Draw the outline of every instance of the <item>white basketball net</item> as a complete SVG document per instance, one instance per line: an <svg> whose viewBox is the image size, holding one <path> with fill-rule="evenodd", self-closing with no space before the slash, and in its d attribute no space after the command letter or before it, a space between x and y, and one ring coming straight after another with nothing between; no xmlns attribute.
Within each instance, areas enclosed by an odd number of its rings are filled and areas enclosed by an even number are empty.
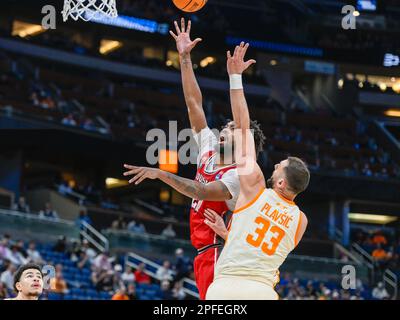
<svg viewBox="0 0 400 320"><path fill-rule="evenodd" d="M85 21L89 21L96 16L103 15L114 18L118 16L116 5L116 0L64 0L64 8L62 12L64 22L68 20L68 16L77 21L79 18Z"/></svg>

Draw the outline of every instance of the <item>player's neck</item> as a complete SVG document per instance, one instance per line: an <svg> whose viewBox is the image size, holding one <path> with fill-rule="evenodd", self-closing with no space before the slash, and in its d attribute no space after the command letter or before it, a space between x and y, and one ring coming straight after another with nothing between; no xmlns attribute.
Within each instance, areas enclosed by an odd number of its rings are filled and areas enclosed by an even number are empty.
<svg viewBox="0 0 400 320"><path fill-rule="evenodd" d="M38 300L39 298L38 296L34 295L26 295L20 292L14 299L15 300Z"/></svg>
<svg viewBox="0 0 400 320"><path fill-rule="evenodd" d="M274 189L276 188L272 189L280 196L285 199L290 201L294 202L294 200L296 196L291 193L290 193L285 190Z"/></svg>

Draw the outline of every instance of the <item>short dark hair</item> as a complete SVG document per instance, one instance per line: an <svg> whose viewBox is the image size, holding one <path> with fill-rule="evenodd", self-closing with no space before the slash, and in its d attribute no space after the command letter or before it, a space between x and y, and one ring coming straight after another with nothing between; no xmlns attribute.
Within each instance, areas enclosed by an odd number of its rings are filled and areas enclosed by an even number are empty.
<svg viewBox="0 0 400 320"><path fill-rule="evenodd" d="M255 120L250 120L250 130L253 130L253 134L256 152L256 156L258 157L259 155L263 150L266 139L266 138L262 130L261 126L259 122ZM228 118L227 123L234 121Z"/></svg>
<svg viewBox="0 0 400 320"><path fill-rule="evenodd" d="M253 134L255 143L256 154L257 158L262 151L263 151L266 138L262 130L261 126L259 122L255 120L251 120L250 123L250 129L253 130Z"/></svg>
<svg viewBox="0 0 400 320"><path fill-rule="evenodd" d="M304 161L299 158L295 157L288 157L288 165L284 169L289 188L294 194L298 194L304 191L308 187L310 179L310 173Z"/></svg>
<svg viewBox="0 0 400 320"><path fill-rule="evenodd" d="M15 291L18 291L16 287L17 282L19 282L24 271L28 270L29 269L33 269L38 270L41 274L43 277L43 274L40 266L36 264L30 263L29 263L19 267L17 271L15 272L14 277L14 287Z"/></svg>

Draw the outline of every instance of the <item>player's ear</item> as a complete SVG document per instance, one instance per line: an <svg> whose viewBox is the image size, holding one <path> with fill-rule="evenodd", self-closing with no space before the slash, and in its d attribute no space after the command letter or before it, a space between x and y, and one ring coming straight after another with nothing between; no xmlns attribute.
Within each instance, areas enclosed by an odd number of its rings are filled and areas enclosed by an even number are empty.
<svg viewBox="0 0 400 320"><path fill-rule="evenodd" d="M284 178L279 178L281 179L278 179L277 183L280 188L285 188L286 186L286 182Z"/></svg>
<svg viewBox="0 0 400 320"><path fill-rule="evenodd" d="M18 293L19 292L22 290L22 286L20 282L16 282L15 287Z"/></svg>

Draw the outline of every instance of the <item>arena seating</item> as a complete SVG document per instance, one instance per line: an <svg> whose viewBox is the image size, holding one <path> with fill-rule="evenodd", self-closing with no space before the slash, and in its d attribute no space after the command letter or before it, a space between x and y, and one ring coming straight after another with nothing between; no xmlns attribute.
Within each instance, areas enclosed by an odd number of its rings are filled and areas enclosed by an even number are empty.
<svg viewBox="0 0 400 320"><path fill-rule="evenodd" d="M90 119L95 123L98 116L108 123L112 134L120 139L134 139L143 141L147 130L154 128L168 129L167 119L177 121L179 129L189 127L184 101L180 92L162 85L154 84L150 86L143 83L112 81L104 74L101 79L90 74L84 79L60 66L55 70L39 66L39 81L33 86L27 76L7 73L7 80L0 84L0 93L3 97L2 106L9 105L26 115L60 124L63 118L71 115L77 123L76 127L84 127L85 120ZM354 118L336 118L331 114L306 113L298 111L285 111L272 103L249 96L250 113L252 117L260 122L268 139L265 153L268 168L288 155L295 154L306 160L312 169L341 172L348 175L362 175L383 178L399 176L400 171L383 148L377 145L374 139L366 134L365 125ZM206 92L205 99L213 102L212 121L217 129L227 119L231 117L229 103L225 98ZM46 109L33 105L29 98L35 87L46 88L39 90L53 100L56 107ZM61 102L71 103L76 100L84 107L84 111L76 108L67 113L59 106ZM98 125L93 123L94 130ZM86 92L93 92L89 96ZM381 160L385 157L390 160ZM109 132L107 128L103 133Z"/></svg>

